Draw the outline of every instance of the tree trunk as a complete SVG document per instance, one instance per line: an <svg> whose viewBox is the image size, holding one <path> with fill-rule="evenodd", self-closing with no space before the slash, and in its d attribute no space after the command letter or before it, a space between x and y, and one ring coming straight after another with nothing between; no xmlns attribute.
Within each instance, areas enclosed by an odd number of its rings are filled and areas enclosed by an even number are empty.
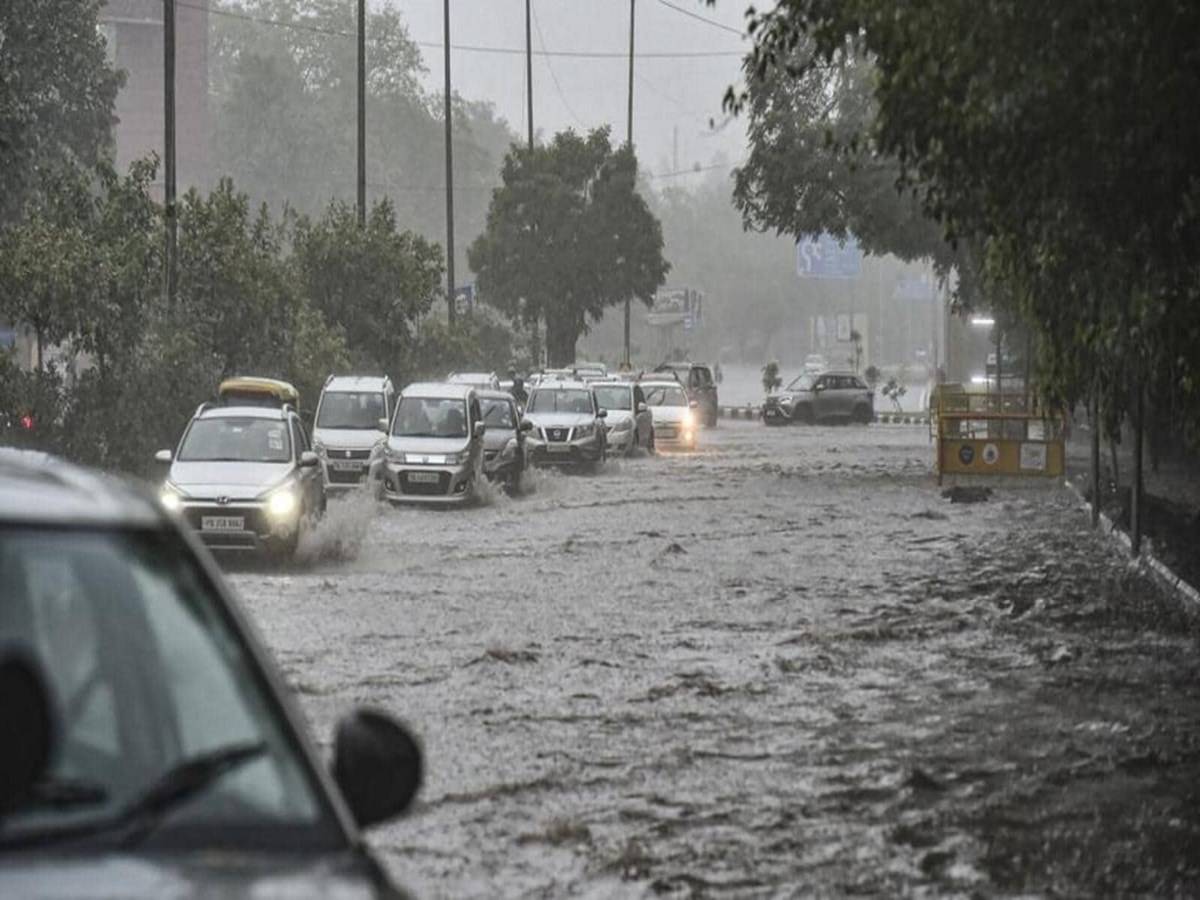
<svg viewBox="0 0 1200 900"><path fill-rule="evenodd" d="M1109 440L1110 455L1112 466L1112 477L1114 493L1119 494L1120 486L1119 473L1118 444L1115 438L1110 435Z"/></svg>
<svg viewBox="0 0 1200 900"><path fill-rule="evenodd" d="M571 316L560 314L546 317L546 345L550 368L556 368L570 366L575 362L578 331L575 327Z"/></svg>
<svg viewBox="0 0 1200 900"><path fill-rule="evenodd" d="M1144 420L1144 391L1139 384L1135 402L1134 421L1133 425L1134 437L1133 473L1131 491L1130 518L1130 533L1132 554L1136 557L1140 555L1142 535L1142 512L1144 496L1143 468Z"/></svg>
<svg viewBox="0 0 1200 900"><path fill-rule="evenodd" d="M1100 468L1101 464L1099 398L1098 390L1094 388L1089 407L1091 418L1091 465L1092 523L1093 527L1098 526L1101 508L1101 485Z"/></svg>

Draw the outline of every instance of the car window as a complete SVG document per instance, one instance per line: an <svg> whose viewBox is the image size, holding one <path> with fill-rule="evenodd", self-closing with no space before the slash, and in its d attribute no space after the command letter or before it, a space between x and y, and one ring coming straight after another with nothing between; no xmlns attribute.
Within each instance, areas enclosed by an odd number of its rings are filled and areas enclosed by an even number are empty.
<svg viewBox="0 0 1200 900"><path fill-rule="evenodd" d="M378 420L387 416L387 405L384 394L375 391L353 392L342 392L326 392L321 399L315 423L317 428L372 430L378 428Z"/></svg>
<svg viewBox="0 0 1200 900"><path fill-rule="evenodd" d="M83 825L108 818L146 792L164 773L195 756L237 744L263 744L263 755L228 772L176 810L160 827L166 839L176 829L211 829L210 841L233 841L243 827L266 839L273 829L329 831L332 826L304 764L210 587L171 536L130 532L0 527L0 637L20 642L34 655L47 675L61 722L61 740L47 780L88 788L91 802L74 804L41 803L37 790L6 818L0 848L8 835Z"/></svg>
<svg viewBox="0 0 1200 900"><path fill-rule="evenodd" d="M699 385L706 388L711 386L713 382L712 376L710 370L706 367L697 367L695 370Z"/></svg>
<svg viewBox="0 0 1200 900"><path fill-rule="evenodd" d="M645 392L648 405L653 406L689 406L688 399L683 387L664 385L646 388Z"/></svg>
<svg viewBox="0 0 1200 900"><path fill-rule="evenodd" d="M515 429L516 425L512 403L506 400L490 399L483 399L482 404L482 421L490 428Z"/></svg>
<svg viewBox="0 0 1200 900"><path fill-rule="evenodd" d="M632 406L632 395L630 387L626 385L607 385L603 386L595 386L594 391L599 407L611 410L630 410Z"/></svg>
<svg viewBox="0 0 1200 900"><path fill-rule="evenodd" d="M810 374L801 374L801 375L795 379L787 386L787 390L796 391L811 391L816 383L816 379Z"/></svg>
<svg viewBox="0 0 1200 900"><path fill-rule="evenodd" d="M452 398L436 398L402 397L398 406L391 433L400 437L419 437L462 438L467 436L467 406L465 400Z"/></svg>
<svg viewBox="0 0 1200 900"><path fill-rule="evenodd" d="M184 462L206 462L223 461L282 463L291 461L291 440L286 422L281 419L263 419L244 416L231 416L195 419L188 428L179 450L178 459Z"/></svg>

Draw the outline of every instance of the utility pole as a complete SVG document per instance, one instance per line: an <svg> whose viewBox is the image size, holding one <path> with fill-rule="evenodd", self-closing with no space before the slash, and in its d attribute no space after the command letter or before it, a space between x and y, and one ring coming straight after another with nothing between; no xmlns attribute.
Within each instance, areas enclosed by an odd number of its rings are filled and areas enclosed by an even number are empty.
<svg viewBox="0 0 1200 900"><path fill-rule="evenodd" d="M358 0L357 17L357 213L360 226L365 226L366 216L366 152L365 147L366 125L366 74L365 51L365 0Z"/></svg>
<svg viewBox="0 0 1200 900"><path fill-rule="evenodd" d="M165 237L165 287L168 304L174 306L177 293L177 223L176 192L175 77L176 33L175 0L164 0L163 12L164 16L164 200L166 232Z"/></svg>
<svg viewBox="0 0 1200 900"><path fill-rule="evenodd" d="M447 286L448 320L450 324L454 323L456 315L454 229L453 190L452 111L451 96L451 51L450 0L444 0L444 101L445 135L446 198L447 256Z"/></svg>
<svg viewBox="0 0 1200 900"><path fill-rule="evenodd" d="M531 0L525 0L526 71L528 148L532 150L534 146L533 100L532 63L531 20Z"/></svg>
<svg viewBox="0 0 1200 900"><path fill-rule="evenodd" d="M634 56L635 44L635 14L636 0L630 0L629 61L627 120L627 145L631 154L633 153L632 129L633 125ZM631 298L627 297L625 301L624 312L624 363L627 368L631 367Z"/></svg>

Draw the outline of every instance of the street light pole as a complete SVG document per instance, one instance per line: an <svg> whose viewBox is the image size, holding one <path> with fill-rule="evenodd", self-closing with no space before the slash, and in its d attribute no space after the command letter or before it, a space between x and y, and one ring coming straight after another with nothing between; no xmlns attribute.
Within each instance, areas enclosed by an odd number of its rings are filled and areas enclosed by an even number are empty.
<svg viewBox="0 0 1200 900"><path fill-rule="evenodd" d="M632 130L633 126L634 55L635 45L635 17L636 0L630 0L629 54L628 67L627 143L630 153L633 152ZM631 367L631 298L626 296L624 308L624 363L627 368Z"/></svg>
<svg viewBox="0 0 1200 900"><path fill-rule="evenodd" d="M455 301L455 266L454 233L452 122L451 83L451 55L450 1L444 0L444 105L445 127L445 162L446 170L447 284L448 322L453 325L456 316Z"/></svg>
<svg viewBox="0 0 1200 900"><path fill-rule="evenodd" d="M532 63L531 20L531 0L525 0L525 26L526 48L526 76L527 98L527 133L528 148L532 151L534 144L533 102Z"/></svg>
<svg viewBox="0 0 1200 900"><path fill-rule="evenodd" d="M175 0L164 0L163 12L164 16L164 206L166 231L165 236L165 287L168 304L174 305L177 293L177 244L176 173L175 94L176 23Z"/></svg>
<svg viewBox="0 0 1200 900"><path fill-rule="evenodd" d="M365 7L365 0L358 0L357 20L357 213L360 226L365 226L366 214L366 157L365 144L366 122Z"/></svg>

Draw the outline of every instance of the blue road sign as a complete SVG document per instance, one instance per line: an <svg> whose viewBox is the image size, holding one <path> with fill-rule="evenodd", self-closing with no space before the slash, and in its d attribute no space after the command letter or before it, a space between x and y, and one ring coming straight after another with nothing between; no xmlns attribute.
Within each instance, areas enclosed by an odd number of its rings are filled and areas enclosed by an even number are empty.
<svg viewBox="0 0 1200 900"><path fill-rule="evenodd" d="M831 235L823 234L815 239L804 239L796 243L797 259L797 273L800 278L849 279L860 277L861 272L862 252L856 240L851 236L843 244Z"/></svg>

